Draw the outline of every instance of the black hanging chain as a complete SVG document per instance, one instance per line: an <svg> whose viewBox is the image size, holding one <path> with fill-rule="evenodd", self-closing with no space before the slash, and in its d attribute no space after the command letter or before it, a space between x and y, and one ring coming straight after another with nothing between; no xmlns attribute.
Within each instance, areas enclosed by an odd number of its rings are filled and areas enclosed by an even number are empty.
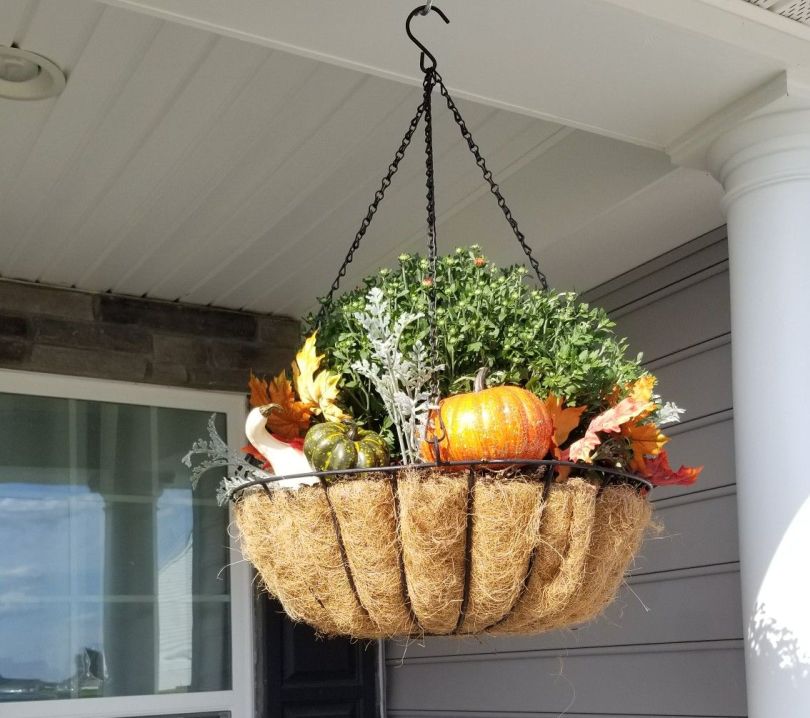
<svg viewBox="0 0 810 718"><path fill-rule="evenodd" d="M321 301L321 306L314 323L316 327L320 325L361 242L410 144L421 118L425 117L428 255L430 276L429 297L429 340L431 357L434 365L438 362L438 342L436 322L437 297L436 272L438 252L436 230L435 187L433 160L431 91L437 86L446 103L489 187L544 290L549 290L548 281L510 210L463 118L436 68L436 59L429 51L410 31L410 22L416 14L427 15L432 9L446 22L450 21L439 8L429 4L413 9L406 22L406 34L421 49L420 66L424 73L423 88L423 98L381 183L328 293ZM436 375L431 388L431 400L439 401L439 379Z"/></svg>
<svg viewBox="0 0 810 718"><path fill-rule="evenodd" d="M538 262L534 256L531 249L505 201L500 189L487 165L462 116L443 81L441 76L433 67L431 71L435 78L436 84L455 120L460 129L462 135L482 172L483 178L488 183L491 193L496 197L497 202L537 277L543 289L548 290L549 286L546 276L541 270Z"/></svg>
<svg viewBox="0 0 810 718"><path fill-rule="evenodd" d="M341 280L346 275L348 266L353 260L354 256L384 197L387 189L391 185L393 177L396 173L421 119L425 111L424 103L419 105L398 148L386 174L382 179L380 186L377 190L358 231L341 266L328 294L321 301L321 307L315 319L314 326L320 326L325 314L332 302L334 295L339 288Z"/></svg>
<svg viewBox="0 0 810 718"><path fill-rule="evenodd" d="M428 307L429 347L431 366L435 367L439 364L437 318L437 268L438 250L436 226L435 190L433 147L432 114L432 94L436 81L435 70L430 68L425 73L423 84L423 101L425 124L425 156L426 178L428 261ZM438 372L433 372L430 390L430 404L437 407L440 397L440 383Z"/></svg>

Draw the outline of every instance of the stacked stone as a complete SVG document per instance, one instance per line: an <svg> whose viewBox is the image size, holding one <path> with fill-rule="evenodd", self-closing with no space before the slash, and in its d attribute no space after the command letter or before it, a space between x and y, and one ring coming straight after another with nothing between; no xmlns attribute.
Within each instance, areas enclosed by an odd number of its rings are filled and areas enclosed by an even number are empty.
<svg viewBox="0 0 810 718"><path fill-rule="evenodd" d="M15 369L198 388L245 392L249 370L262 376L277 373L292 360L300 339L300 324L291 318L107 294L90 293L23 282L0 280L0 367Z"/></svg>

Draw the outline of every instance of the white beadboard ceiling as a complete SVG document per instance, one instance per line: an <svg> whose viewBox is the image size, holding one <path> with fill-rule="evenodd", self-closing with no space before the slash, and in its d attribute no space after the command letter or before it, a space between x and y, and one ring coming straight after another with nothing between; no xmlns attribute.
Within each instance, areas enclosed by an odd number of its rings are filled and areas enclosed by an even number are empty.
<svg viewBox="0 0 810 718"><path fill-rule="evenodd" d="M420 99L419 88L91 0L3 0L0 4L0 44L17 44L54 60L68 74L67 90L57 99L29 103L0 100L0 276L87 289L294 315L310 308L316 295L325 293ZM525 232L556 286L587 288L721 223L718 187L702 173L673 169L664 153L489 106L458 102ZM446 250L457 244L478 243L497 261L518 261L522 256L448 114L437 101L435 137L440 246ZM419 133L350 271L349 284L402 252L421 249L424 242L424 174Z"/></svg>

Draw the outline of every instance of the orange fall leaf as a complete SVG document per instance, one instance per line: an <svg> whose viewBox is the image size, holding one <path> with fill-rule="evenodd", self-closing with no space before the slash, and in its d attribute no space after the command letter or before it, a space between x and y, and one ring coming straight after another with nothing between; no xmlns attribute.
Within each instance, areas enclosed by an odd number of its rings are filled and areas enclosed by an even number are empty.
<svg viewBox="0 0 810 718"><path fill-rule="evenodd" d="M556 481L563 482L568 479L572 469L570 466L557 465L557 472ZM553 447L552 452L555 459L563 461L570 461L569 449L562 450L557 447Z"/></svg>
<svg viewBox="0 0 810 718"><path fill-rule="evenodd" d="M269 393L268 381L257 378L251 371L248 384L250 391L250 406L254 408L272 403Z"/></svg>
<svg viewBox="0 0 810 718"><path fill-rule="evenodd" d="M282 440L289 440L297 438L309 427L312 409L310 404L296 400L292 384L283 371L269 382L258 378L251 374L249 381L249 385L251 392L250 402L253 407L269 404L274 404L278 407L268 416L267 425L268 430Z"/></svg>
<svg viewBox="0 0 810 718"><path fill-rule="evenodd" d="M572 430L578 426L582 414L587 407L575 407L563 408L563 400L551 393L544 402L551 418L553 429L552 441L555 447L560 447L568 438Z"/></svg>
<svg viewBox="0 0 810 718"><path fill-rule="evenodd" d="M654 423L640 423L636 420L627 423L621 427L621 435L629 440L632 453L630 464L631 468L637 471L643 472L647 455L655 458L661 451L663 446L667 443L668 439Z"/></svg>
<svg viewBox="0 0 810 718"><path fill-rule="evenodd" d="M555 395L551 394L545 399L544 403L549 413L553 427L551 452L553 457L558 460L568 460L567 450L563 450L559 447L567 440L571 432L578 426L582 414L587 407L575 407L563 408L563 401ZM567 479L570 473L570 467L564 466L557 466L557 481L563 481Z"/></svg>

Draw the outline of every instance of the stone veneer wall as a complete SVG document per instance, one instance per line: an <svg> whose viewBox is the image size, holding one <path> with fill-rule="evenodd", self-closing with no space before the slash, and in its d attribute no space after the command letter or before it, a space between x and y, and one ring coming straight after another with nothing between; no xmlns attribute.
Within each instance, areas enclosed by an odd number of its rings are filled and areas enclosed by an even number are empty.
<svg viewBox="0 0 810 718"><path fill-rule="evenodd" d="M249 370L261 375L276 373L289 364L299 343L299 323L291 318L234 311L99 293L90 293L23 282L0 280L0 366L5 368L198 388L245 392Z"/></svg>

